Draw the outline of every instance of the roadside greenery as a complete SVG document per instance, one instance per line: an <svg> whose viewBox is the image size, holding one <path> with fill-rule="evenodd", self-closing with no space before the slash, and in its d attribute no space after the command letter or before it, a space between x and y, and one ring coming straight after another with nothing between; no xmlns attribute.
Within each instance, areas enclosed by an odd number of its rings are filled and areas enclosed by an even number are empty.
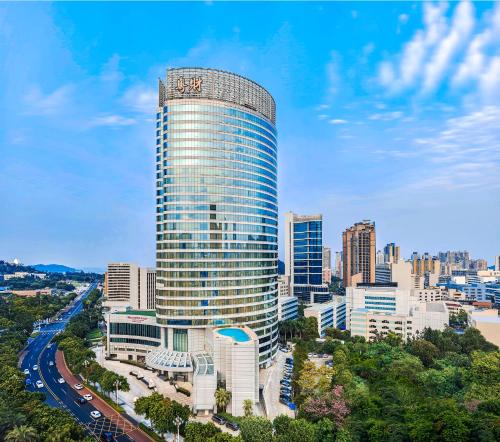
<svg viewBox="0 0 500 442"><path fill-rule="evenodd" d="M99 365L95 360L95 354L89 347L93 341L86 339L90 331L96 329L101 316L101 311L100 300L101 294L99 290L93 290L88 296L83 303L83 310L71 319L64 333L58 335L55 339L58 343L59 348L64 352L66 362L71 371L75 374L80 374L89 384L93 385L93 391L97 394L99 394L98 384L100 390L108 397L104 399L117 410L122 411L121 408L116 405L110 400L114 391L115 395L115 402L117 402L117 391L129 391L130 387L126 378Z"/></svg>
<svg viewBox="0 0 500 442"><path fill-rule="evenodd" d="M279 324L279 331L281 340L285 342L297 338L301 340L308 341L319 337L318 334L317 319L313 317L300 317L295 320L291 320L281 321Z"/></svg>
<svg viewBox="0 0 500 442"><path fill-rule="evenodd" d="M175 422L178 417L183 421L179 429L181 434L185 433L186 425L191 414L189 407L181 404L158 393L154 393L151 395L138 398L135 403L134 409L137 414L144 415L151 423L156 431L162 435L169 432L174 433L178 430Z"/></svg>
<svg viewBox="0 0 500 442"><path fill-rule="evenodd" d="M77 424L71 415L64 411L50 407L43 403L44 397L43 393L31 393L25 390L25 377L18 369L18 354L23 348L32 331L32 326L34 321L52 316L71 301L72 297L39 296L31 298L25 298L6 294L0 296L0 440L11 441L65 441L69 442L86 440L81 426Z"/></svg>

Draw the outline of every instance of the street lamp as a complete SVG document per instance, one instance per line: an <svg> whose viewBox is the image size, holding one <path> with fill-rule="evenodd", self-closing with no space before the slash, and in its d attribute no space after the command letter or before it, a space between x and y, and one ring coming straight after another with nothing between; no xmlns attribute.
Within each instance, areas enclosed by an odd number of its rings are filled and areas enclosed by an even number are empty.
<svg viewBox="0 0 500 442"><path fill-rule="evenodd" d="M184 421L180 416L176 416L174 420L174 424L176 425L177 429L177 436L176 441L179 442L180 442L180 427L184 422Z"/></svg>

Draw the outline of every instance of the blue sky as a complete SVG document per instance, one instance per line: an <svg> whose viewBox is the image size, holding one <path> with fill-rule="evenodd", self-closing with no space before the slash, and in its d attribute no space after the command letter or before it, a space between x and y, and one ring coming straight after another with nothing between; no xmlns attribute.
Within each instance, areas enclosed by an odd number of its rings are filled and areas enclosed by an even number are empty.
<svg viewBox="0 0 500 442"><path fill-rule="evenodd" d="M325 3L112 3L0 4L0 209L0 258L20 257L26 263L58 262L76 266L103 266L110 261L132 261L147 265L154 265L154 120L157 80L169 66L205 66L230 70L249 77L265 86L274 96L278 105L280 221L286 211L324 214L324 243L339 251L342 229L361 219L376 220L378 249L388 242L399 242L406 257L413 251L436 253L447 249L468 249L474 258L483 257L490 261L500 250L500 4L486 3L337 2Z"/></svg>

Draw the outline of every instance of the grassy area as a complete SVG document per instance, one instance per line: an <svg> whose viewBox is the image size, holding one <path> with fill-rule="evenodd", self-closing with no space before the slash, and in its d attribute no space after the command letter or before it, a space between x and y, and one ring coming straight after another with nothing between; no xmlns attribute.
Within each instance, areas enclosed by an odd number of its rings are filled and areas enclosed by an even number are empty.
<svg viewBox="0 0 500 442"><path fill-rule="evenodd" d="M166 440L162 438L155 432L142 423L140 423L139 426L139 428L145 432L147 434L152 437L155 441L159 442L163 442Z"/></svg>
<svg viewBox="0 0 500 442"><path fill-rule="evenodd" d="M93 392L96 396L98 396L119 413L123 413L125 411L121 406L117 404L110 398L106 396L102 393L98 391L95 387L87 383L85 383L86 388L87 388Z"/></svg>
<svg viewBox="0 0 500 442"><path fill-rule="evenodd" d="M226 412L218 412L217 415L219 415L225 418L227 421L239 424L241 424L243 417L240 417L234 416L230 413Z"/></svg>
<svg viewBox="0 0 500 442"><path fill-rule="evenodd" d="M92 330L87 334L86 338L91 341L100 341L103 335L102 331L101 330L96 328L97 329Z"/></svg>

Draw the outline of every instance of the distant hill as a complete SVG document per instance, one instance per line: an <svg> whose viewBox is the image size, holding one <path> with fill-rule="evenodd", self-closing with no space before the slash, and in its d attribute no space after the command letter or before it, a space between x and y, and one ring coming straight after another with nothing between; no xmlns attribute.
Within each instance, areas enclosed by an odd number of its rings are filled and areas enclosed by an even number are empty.
<svg viewBox="0 0 500 442"><path fill-rule="evenodd" d="M38 264L30 266L41 272L52 273L73 273L80 272L81 270L58 264Z"/></svg>

